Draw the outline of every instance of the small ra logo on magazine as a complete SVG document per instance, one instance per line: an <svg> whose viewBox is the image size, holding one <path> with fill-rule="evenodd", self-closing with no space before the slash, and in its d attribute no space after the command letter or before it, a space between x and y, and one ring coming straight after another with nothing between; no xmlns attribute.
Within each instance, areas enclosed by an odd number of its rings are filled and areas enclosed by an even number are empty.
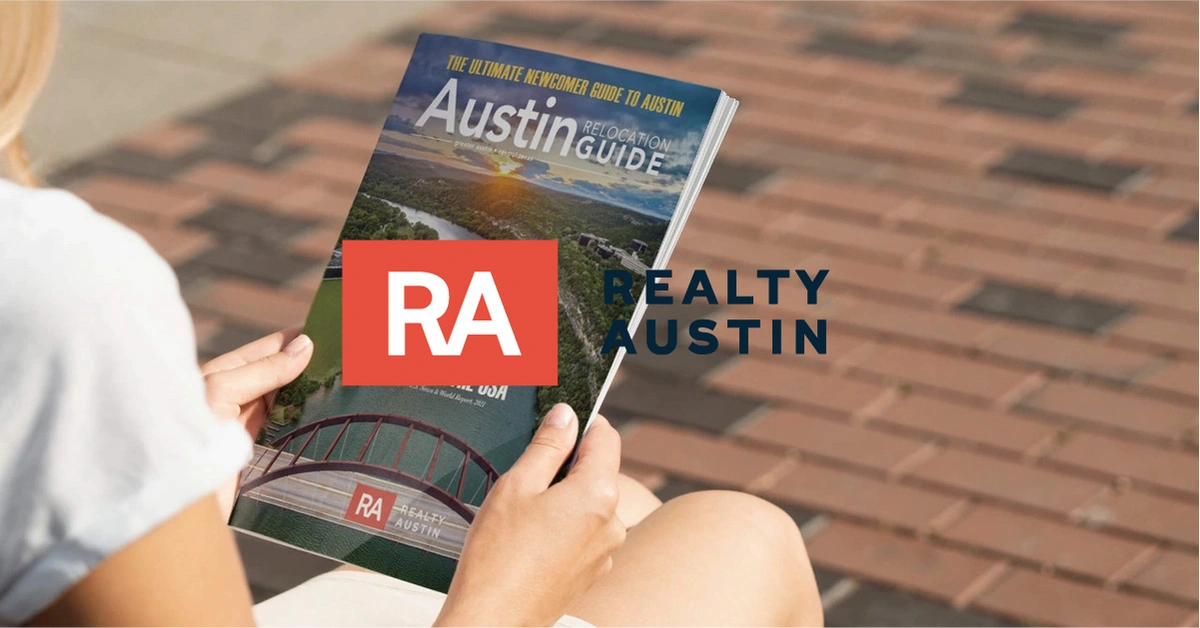
<svg viewBox="0 0 1200 628"><path fill-rule="evenodd" d="M506 241L478 240L416 241L343 241L342 269L343 383L350 386L439 386L488 384L541 386L558 384L558 241Z"/></svg>

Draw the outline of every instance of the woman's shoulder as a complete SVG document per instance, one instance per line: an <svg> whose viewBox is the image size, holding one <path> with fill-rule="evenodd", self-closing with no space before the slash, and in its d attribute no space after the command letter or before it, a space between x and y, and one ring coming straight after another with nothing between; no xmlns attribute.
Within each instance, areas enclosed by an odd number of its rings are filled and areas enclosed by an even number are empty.
<svg viewBox="0 0 1200 628"><path fill-rule="evenodd" d="M141 236L114 220L97 212L86 202L68 191L57 189L35 189L0 180L0 258L4 264L0 272L0 310L26 318L33 316L61 320L61 316L94 315L105 309L124 309L121 303L133 304L156 298L178 298L178 284L170 267Z"/></svg>

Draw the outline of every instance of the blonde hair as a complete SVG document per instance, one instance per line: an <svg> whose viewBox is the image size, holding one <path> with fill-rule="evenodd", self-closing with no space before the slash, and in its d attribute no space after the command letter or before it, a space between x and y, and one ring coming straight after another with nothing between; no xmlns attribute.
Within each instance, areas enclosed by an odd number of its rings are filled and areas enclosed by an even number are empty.
<svg viewBox="0 0 1200 628"><path fill-rule="evenodd" d="M51 65L58 31L58 2L46 0L0 0L0 156L10 177L14 180L27 185L35 185L37 180L30 167L21 137L22 130L35 101L44 84Z"/></svg>

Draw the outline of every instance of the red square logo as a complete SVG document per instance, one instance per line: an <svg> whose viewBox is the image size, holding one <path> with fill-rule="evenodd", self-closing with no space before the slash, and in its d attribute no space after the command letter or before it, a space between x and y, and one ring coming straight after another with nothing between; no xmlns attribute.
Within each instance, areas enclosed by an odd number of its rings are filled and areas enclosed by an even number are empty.
<svg viewBox="0 0 1200 628"><path fill-rule="evenodd" d="M469 385L558 385L558 296L557 241L454 240L450 241L343 241L343 384L352 386Z"/></svg>
<svg viewBox="0 0 1200 628"><path fill-rule="evenodd" d="M394 493L374 488L360 483L356 487L344 516L346 520L381 530L384 529L397 497Z"/></svg>

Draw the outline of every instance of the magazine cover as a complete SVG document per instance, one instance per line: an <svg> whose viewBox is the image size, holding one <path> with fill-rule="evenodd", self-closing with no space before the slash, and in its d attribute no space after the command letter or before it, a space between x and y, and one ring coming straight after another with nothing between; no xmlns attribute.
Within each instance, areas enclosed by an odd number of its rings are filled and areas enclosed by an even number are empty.
<svg viewBox="0 0 1200 628"><path fill-rule="evenodd" d="M470 522L494 482L523 452L540 418L553 403L568 402L584 420L592 409L615 357L600 350L613 319L630 320L634 304L603 302L603 270L630 270L640 295L646 268L666 263L659 255L720 95L719 90L499 44L439 35L423 35L417 44L303 329L315 343L314 357L302 377L279 392L243 482L232 525L319 553L442 591L447 589ZM502 382L463 382L462 386L430 387L342 386L342 242L353 240L471 240L557 240L558 262L558 386L507 386Z"/></svg>

